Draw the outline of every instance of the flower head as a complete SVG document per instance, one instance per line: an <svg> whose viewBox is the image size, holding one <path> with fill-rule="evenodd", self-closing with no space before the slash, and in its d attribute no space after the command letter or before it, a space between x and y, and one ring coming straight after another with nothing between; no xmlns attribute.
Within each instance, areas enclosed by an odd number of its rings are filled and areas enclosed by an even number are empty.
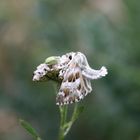
<svg viewBox="0 0 140 140"><path fill-rule="evenodd" d="M33 81L39 81L51 80L59 81L61 84L59 91L56 98L56 104L58 105L62 105L69 104L75 102L77 102L84 98L86 95L92 91L91 82L91 80L97 79L102 77L106 75L107 74L107 70L103 65L100 70L96 70L92 69L89 65L86 57L83 53L79 52L71 52L66 54L61 56L62 57L58 56L50 57L45 60L45 63L41 64L38 66L36 71L34 71Z"/></svg>

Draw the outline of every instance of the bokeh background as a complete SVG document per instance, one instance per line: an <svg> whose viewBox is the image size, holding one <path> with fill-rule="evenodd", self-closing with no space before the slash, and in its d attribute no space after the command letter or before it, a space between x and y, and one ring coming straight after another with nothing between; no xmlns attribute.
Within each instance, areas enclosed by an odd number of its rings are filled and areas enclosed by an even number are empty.
<svg viewBox="0 0 140 140"><path fill-rule="evenodd" d="M58 106L55 105L55 91L53 82L43 83L32 83L32 74L38 65L44 61L46 57L54 55L61 55L73 51L82 51L87 57L92 68L97 69L104 65L108 68L109 74L104 78L92 82L93 92L86 97L80 104L85 106L85 110L72 128L66 139L71 140L140 140L140 0L0 0L0 140L33 140L18 123L19 118L25 119L33 125L40 134L44 140L56 140L59 126L59 113Z"/></svg>

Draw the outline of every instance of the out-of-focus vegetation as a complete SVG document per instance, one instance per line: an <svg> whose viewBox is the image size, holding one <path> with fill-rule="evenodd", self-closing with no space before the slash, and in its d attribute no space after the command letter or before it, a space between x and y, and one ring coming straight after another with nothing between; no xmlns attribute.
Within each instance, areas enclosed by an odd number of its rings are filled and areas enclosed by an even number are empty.
<svg viewBox="0 0 140 140"><path fill-rule="evenodd" d="M86 108L68 136L67 140L139 140L140 138L140 52L140 1L136 0L0 0L0 140L32 140L18 124L18 118L22 118L28 121L37 129L44 140L56 140L59 123L59 115L58 106L55 105L55 92L52 82L46 83L32 83L32 74L38 64L44 61L46 57L54 55L61 55L67 52L74 51L82 51L87 57L92 68L98 68L103 65L107 66L109 73L107 77L92 82L93 88L93 92L86 97L81 103Z"/></svg>

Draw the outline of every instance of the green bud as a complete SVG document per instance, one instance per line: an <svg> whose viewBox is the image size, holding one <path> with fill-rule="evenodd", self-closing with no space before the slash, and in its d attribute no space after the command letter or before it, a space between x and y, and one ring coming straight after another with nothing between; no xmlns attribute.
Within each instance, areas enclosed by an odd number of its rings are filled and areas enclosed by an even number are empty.
<svg viewBox="0 0 140 140"><path fill-rule="evenodd" d="M60 57L56 56L50 56L52 57L48 57L45 61L45 63L50 65L57 64L59 60Z"/></svg>

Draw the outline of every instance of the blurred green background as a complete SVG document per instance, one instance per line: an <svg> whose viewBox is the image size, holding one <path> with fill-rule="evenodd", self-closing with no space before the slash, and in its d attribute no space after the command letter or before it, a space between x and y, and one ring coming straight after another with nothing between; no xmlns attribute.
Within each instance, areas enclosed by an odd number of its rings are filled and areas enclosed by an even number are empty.
<svg viewBox="0 0 140 140"><path fill-rule="evenodd" d="M66 139L71 140L140 140L140 1L136 0L0 0L0 140L32 140L32 138L22 129L18 123L18 118L24 119L31 123L37 130L44 140L56 140L59 126L59 113L58 106L55 105L55 92L53 82L43 83L36 83L32 82L32 75L37 66L44 61L46 57L54 55L61 55L73 51L81 51L86 55L92 68L99 69L103 64L108 68L109 74L104 78L92 82L93 92L86 97L80 104L84 105L85 109L78 120L72 128Z"/></svg>

